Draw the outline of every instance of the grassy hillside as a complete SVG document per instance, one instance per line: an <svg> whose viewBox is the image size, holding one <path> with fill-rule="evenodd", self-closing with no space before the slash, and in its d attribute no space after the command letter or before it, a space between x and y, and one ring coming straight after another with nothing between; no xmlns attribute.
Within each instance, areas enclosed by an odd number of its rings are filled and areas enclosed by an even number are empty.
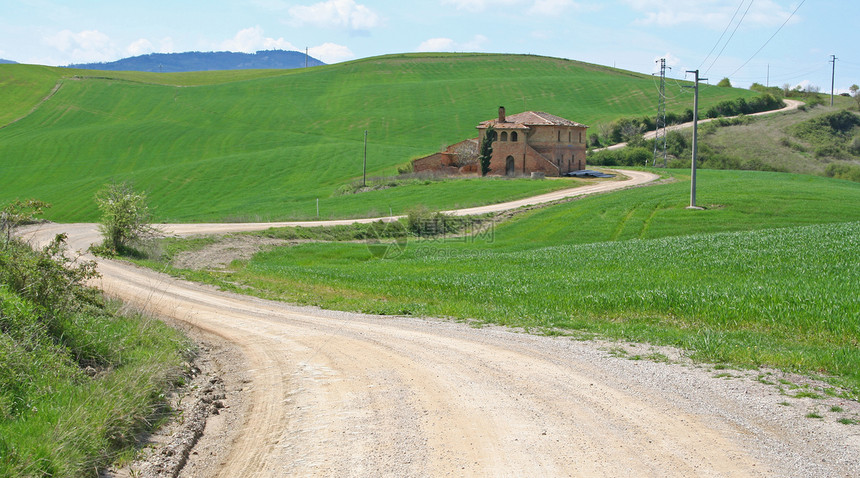
<svg viewBox="0 0 860 478"><path fill-rule="evenodd" d="M5 126L14 121L25 116L45 98L49 95L61 77L60 69L39 66L19 65L8 65L2 64L0 68L0 101L4 105L0 112L0 127Z"/></svg>
<svg viewBox="0 0 860 478"><path fill-rule="evenodd" d="M25 114L59 82L61 89L26 118L0 129L0 199L35 197L55 204L49 216L62 221L95 220L94 192L109 181L129 181L149 194L157 219L167 221L314 218L319 197L323 218L370 215L390 208L396 213L417 202L416 195L432 199L429 207L448 208L509 199L510 192L497 187L476 195L469 184L430 183L343 196L335 194L339 187L361 176L364 131L369 130L368 174L389 175L412 158L436 151L441 146L475 135L477 122L494 117L498 105L505 105L511 114L524 109L548 111L586 124L651 113L655 106L653 77L566 60L529 56L452 54L448 55L395 55L301 70L163 74L94 72L15 65L0 65L0 77L31 86L1 92L15 111L7 120ZM754 96L751 91L723 88L703 88L702 108L730 98ZM526 196L558 184L527 182L514 188ZM668 109L679 113L691 106L688 94L669 101Z"/></svg>
<svg viewBox="0 0 860 478"><path fill-rule="evenodd" d="M778 169L801 173L824 175L829 164L844 163L860 168L860 149L851 149L853 137L860 146L860 127L853 127L854 132L847 131L838 138L828 134L820 127L811 130L820 133L821 138L817 141L816 135L798 134L798 128L805 126L818 126L815 122L842 112L847 105L833 107L824 106L784 113L772 116L758 118L748 124L721 128L715 128L702 138L703 143L709 146L719 154L735 157L757 157L764 163ZM736 139L744 138L743 142Z"/></svg>
<svg viewBox="0 0 860 478"><path fill-rule="evenodd" d="M856 104L852 98L836 97L835 107L822 106L820 97L800 98L811 103L799 109L761 116L743 116L732 119L722 119L699 125L698 166L707 169L733 169L773 171L821 175L860 182L860 116L856 112ZM592 165L621 166L628 164L641 165L653 159L654 141L631 142L629 147L621 150L592 152L588 160ZM670 168L690 168L692 147L692 130L687 129L668 133L668 164Z"/></svg>
<svg viewBox="0 0 860 478"><path fill-rule="evenodd" d="M260 295L328 307L381 313L443 316L530 327L551 327L679 346L707 360L750 366L767 365L805 372L832 374L860 394L860 330L857 323L860 256L860 183L818 177L775 173L704 170L698 176L698 203L709 207L702 211L688 211L689 179L684 171L673 171L676 182L583 199L523 214L476 239L410 241L401 257L377 259L365 243L310 243L261 253L246 263L234 263L229 273L185 272L188 276L246 292L244 286Z"/></svg>

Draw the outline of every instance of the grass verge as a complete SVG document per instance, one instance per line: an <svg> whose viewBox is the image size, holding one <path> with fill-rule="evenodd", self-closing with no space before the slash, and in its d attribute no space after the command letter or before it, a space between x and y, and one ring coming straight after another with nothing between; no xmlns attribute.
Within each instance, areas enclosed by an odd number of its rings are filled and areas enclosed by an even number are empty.
<svg viewBox="0 0 860 478"><path fill-rule="evenodd" d="M117 305L104 302L94 291L81 285L90 274L59 257L60 247L33 252L25 245L13 241L0 245L0 477L76 477L97 476L99 470L116 461L131 457L138 434L145 433L170 411L165 409L164 393L182 380L185 364L191 352L191 344L176 331L155 320L119 313Z"/></svg>

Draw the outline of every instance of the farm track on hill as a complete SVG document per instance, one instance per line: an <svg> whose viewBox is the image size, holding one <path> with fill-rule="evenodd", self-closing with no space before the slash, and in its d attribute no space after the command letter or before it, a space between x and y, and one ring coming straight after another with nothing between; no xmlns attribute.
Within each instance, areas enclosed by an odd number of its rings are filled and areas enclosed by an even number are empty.
<svg viewBox="0 0 860 478"><path fill-rule="evenodd" d="M214 439L225 442L224 452L208 458L212 476L856 476L860 471L860 436L854 427L802 418L810 399L794 407L778 406L785 398L772 386L744 379L717 379L708 368L610 357L601 343L531 335L494 327L478 329L454 322L420 318L372 316L299 307L223 292L116 261L99 260L100 286L106 293L155 315L182 321L233 343L245 356L248 383L243 385L247 413L241 418L242 426ZM24 229L24 236L41 243L59 232L67 232L72 249L83 249L100 238L93 224L48 224ZM230 232L270 227L274 224L192 224L165 226L169 233L181 234ZM631 179L568 190L568 194L602 192L656 179L648 173L624 171ZM493 206L498 210L525 205L517 202ZM562 198L546 196L544 202Z"/></svg>
<svg viewBox="0 0 860 478"><path fill-rule="evenodd" d="M786 106L778 110L753 113L746 116L762 116L781 112L785 112L797 109L803 102L798 100L784 99ZM676 131L684 129L692 128L693 122L671 125L666 127L666 132ZM623 148L627 146L627 142L622 142L603 148L596 149L595 151L606 150L614 150ZM729 116L731 117L709 118L703 118L698 120L698 124L704 124L721 119L731 119L739 117L737 116ZM656 131L650 131L642 135L645 140L653 140L656 136Z"/></svg>

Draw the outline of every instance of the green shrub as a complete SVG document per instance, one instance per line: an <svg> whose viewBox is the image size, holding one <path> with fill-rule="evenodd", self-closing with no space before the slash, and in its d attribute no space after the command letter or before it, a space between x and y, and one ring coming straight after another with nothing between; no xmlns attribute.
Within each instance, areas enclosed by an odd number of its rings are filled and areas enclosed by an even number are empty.
<svg viewBox="0 0 860 478"><path fill-rule="evenodd" d="M860 155L860 137L855 137L852 141L849 147L849 151L853 154L856 155Z"/></svg>
<svg viewBox="0 0 860 478"><path fill-rule="evenodd" d="M860 182L860 166L852 164L842 163L830 163L825 169L825 175L833 178L851 180L851 181Z"/></svg>
<svg viewBox="0 0 860 478"><path fill-rule="evenodd" d="M824 145L818 147L814 149L814 154L816 158L829 157L838 157L842 156L843 150L837 145Z"/></svg>
<svg viewBox="0 0 860 478"><path fill-rule="evenodd" d="M180 379L188 344L177 332L154 320L120 315L83 283L94 275L90 263L78 263L63 256L63 235L43 249L35 250L15 239L0 247L0 476L55 476L94 477L122 451L134 443L136 434L151 427L153 415L164 406L164 392Z"/></svg>
<svg viewBox="0 0 860 478"><path fill-rule="evenodd" d="M103 247L111 252L128 253L131 248L142 240L152 236L156 233L156 229L151 226L151 217L147 203L146 194L134 191L130 184L126 183L109 184L96 194L96 201L102 214L101 222L99 228L104 237Z"/></svg>
<svg viewBox="0 0 860 478"><path fill-rule="evenodd" d="M807 142L814 146L814 156L819 157L830 157L841 158L849 154L860 154L860 141L855 135L860 127L860 117L850 112L843 110L838 112L822 115L794 125L786 130L790 134Z"/></svg>
<svg viewBox="0 0 860 478"><path fill-rule="evenodd" d="M653 149L642 146L636 147L628 147L616 150L605 150L592 153L588 158L588 163L593 165L612 166L643 166L650 163L653 158Z"/></svg>
<svg viewBox="0 0 860 478"><path fill-rule="evenodd" d="M456 216L432 211L425 207L419 205L407 211L406 226L409 232L416 236L423 237L431 237L440 235L457 233L466 226L475 222L477 219L466 216Z"/></svg>

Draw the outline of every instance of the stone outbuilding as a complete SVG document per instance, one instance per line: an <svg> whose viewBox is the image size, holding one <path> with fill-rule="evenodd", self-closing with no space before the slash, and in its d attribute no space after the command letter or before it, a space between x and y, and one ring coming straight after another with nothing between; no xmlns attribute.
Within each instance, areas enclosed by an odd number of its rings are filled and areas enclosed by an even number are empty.
<svg viewBox="0 0 860 478"><path fill-rule="evenodd" d="M437 171L451 174L479 172L479 167L476 163L477 153L489 127L493 126L495 137L489 175L523 176L541 172L547 176L556 176L586 168L586 134L587 126L544 112L529 111L506 117L505 107L499 107L498 118L482 122L477 127L480 137L449 146L445 151L412 161L414 172Z"/></svg>
<svg viewBox="0 0 860 478"><path fill-rule="evenodd" d="M499 175L525 175L535 172L542 172L548 176L557 176L573 171L586 169L586 136L587 126L544 112L529 111L509 116L506 116L504 107L500 107L498 118L480 123L477 127L480 133L478 140L479 145L483 140L489 127L493 127L496 139L493 143L493 152L490 164L490 174Z"/></svg>

